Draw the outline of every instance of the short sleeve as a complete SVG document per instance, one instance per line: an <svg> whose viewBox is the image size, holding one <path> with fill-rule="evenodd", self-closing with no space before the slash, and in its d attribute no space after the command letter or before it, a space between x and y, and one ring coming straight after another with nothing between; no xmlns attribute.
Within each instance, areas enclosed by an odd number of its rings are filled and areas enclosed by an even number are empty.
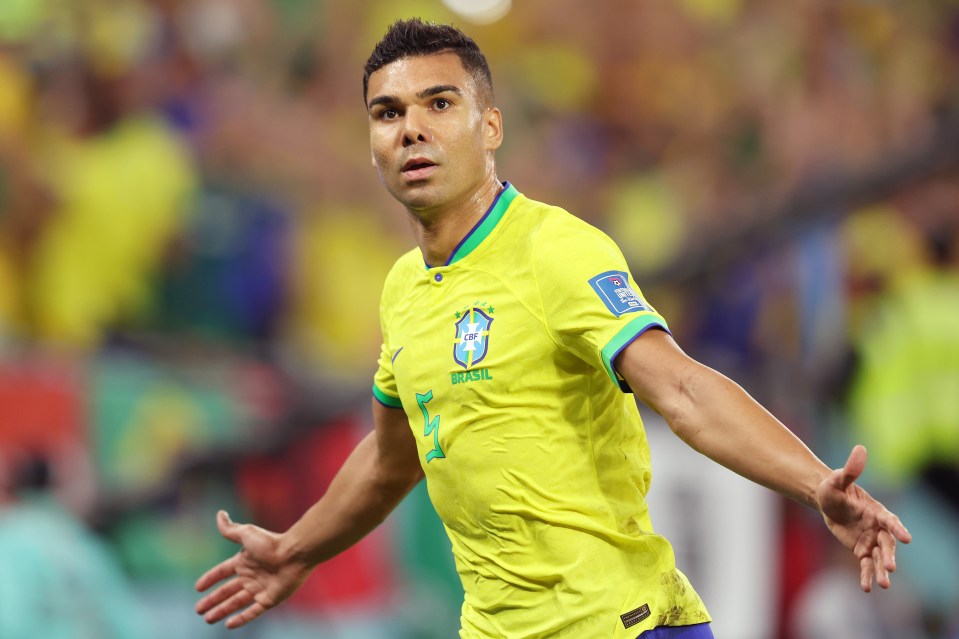
<svg viewBox="0 0 959 639"><path fill-rule="evenodd" d="M391 408L403 408L393 373L392 363L397 353L391 353L385 335L378 361L378 369L374 376L374 382L372 391L375 398L382 404Z"/></svg>
<svg viewBox="0 0 959 639"><path fill-rule="evenodd" d="M391 316L394 303L392 293L395 293L395 276L399 262L391 270L386 279L380 303L380 321L383 340L379 357L377 370L374 376L372 391L374 398L382 404L390 408L403 408L394 374L393 364L400 349L394 350L391 345L387 318Z"/></svg>
<svg viewBox="0 0 959 639"><path fill-rule="evenodd" d="M625 392L629 392L629 387L613 368L613 362L620 352L641 334L652 328L669 331L665 320L645 299L631 276L624 257L614 242L605 234L566 213L548 222L537 236L533 256L533 267L548 329L556 342L586 362L605 371L611 380Z"/></svg>

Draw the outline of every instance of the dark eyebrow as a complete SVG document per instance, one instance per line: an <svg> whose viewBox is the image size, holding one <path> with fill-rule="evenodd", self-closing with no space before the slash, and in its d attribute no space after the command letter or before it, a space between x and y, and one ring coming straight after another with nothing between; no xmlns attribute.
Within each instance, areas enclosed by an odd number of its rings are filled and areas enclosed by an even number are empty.
<svg viewBox="0 0 959 639"><path fill-rule="evenodd" d="M417 93L417 97L421 99L442 93L451 92L458 95L462 95L461 89L454 85L435 85Z"/></svg>
<svg viewBox="0 0 959 639"><path fill-rule="evenodd" d="M375 106L381 104L392 104L398 102L399 100L396 96L386 95L382 95L371 99L368 105L368 109L371 109Z"/></svg>
<svg viewBox="0 0 959 639"><path fill-rule="evenodd" d="M454 85L437 85L427 88L417 93L416 96L420 100L435 95L443 93L450 92L460 96L464 94L461 89ZM394 104L400 101L397 96L389 95L380 95L369 100L368 109L372 109L375 106L382 104Z"/></svg>

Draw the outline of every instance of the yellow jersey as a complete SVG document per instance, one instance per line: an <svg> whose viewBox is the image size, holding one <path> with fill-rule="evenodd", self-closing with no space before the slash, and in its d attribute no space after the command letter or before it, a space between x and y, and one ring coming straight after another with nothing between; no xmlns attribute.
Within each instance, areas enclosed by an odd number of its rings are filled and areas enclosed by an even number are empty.
<svg viewBox="0 0 959 639"><path fill-rule="evenodd" d="M372 392L383 405L405 410L414 434L430 498L447 531L465 592L461 639L573 637L580 639L633 639L645 630L663 625L686 625L710 621L702 601L678 569L669 541L653 532L645 499L651 476L649 449L637 406L612 364L620 350L650 328L667 330L665 320L640 296L617 245L602 232L561 209L530 200L509 184L444 265L427 266L417 248L400 258L387 277L381 303L383 346Z"/></svg>

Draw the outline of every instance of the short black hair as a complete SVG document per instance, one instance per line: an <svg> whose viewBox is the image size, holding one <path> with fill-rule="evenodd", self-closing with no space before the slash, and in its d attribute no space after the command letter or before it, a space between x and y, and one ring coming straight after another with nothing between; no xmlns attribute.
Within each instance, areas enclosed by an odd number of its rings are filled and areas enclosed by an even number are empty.
<svg viewBox="0 0 959 639"><path fill-rule="evenodd" d="M369 78L377 70L399 59L448 52L457 54L465 70L473 76L480 88L492 99L493 94L492 77L486 58L475 41L460 30L450 25L443 25L422 21L419 17L406 20L399 20L390 26L382 40L376 45L365 66L363 80L363 91L364 103L367 103Z"/></svg>

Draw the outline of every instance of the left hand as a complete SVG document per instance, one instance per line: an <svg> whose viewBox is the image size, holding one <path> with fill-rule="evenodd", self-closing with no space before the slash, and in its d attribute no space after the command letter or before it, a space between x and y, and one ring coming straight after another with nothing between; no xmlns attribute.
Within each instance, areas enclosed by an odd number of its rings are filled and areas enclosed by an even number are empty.
<svg viewBox="0 0 959 639"><path fill-rule="evenodd" d="M884 589L891 586L890 574L896 570L896 542L910 543L911 535L896 515L892 513L855 483L865 468L867 453L863 446L857 445L853 449L844 467L835 470L821 482L816 491L818 502L827 527L837 539L854 552L860 563L860 584L863 592L871 592L873 580Z"/></svg>

